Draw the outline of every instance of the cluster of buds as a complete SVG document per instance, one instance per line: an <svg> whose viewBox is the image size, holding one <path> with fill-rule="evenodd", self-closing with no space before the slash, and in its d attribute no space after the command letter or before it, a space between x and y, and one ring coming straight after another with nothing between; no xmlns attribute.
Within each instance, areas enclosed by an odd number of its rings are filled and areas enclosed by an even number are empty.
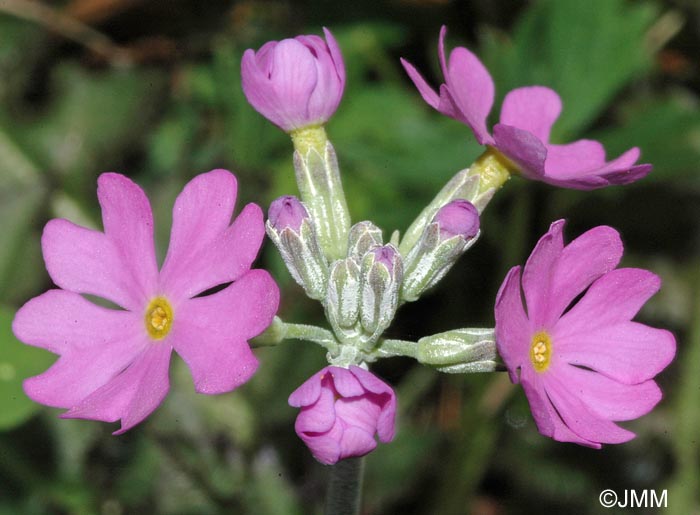
<svg viewBox="0 0 700 515"><path fill-rule="evenodd" d="M340 344L341 363L345 365L348 357L354 362L373 361L372 352L384 331L389 327L399 306L404 302L415 301L428 289L436 284L475 241L479 233L479 215L476 207L465 199L454 200L441 207L425 227L415 243L404 255L394 243L384 243L381 229L367 220L356 224L349 230L346 256L331 261L322 250L317 234L316 223L302 201L292 196L282 196L270 205L267 227L268 234L277 247L290 273L310 298L321 301L327 317ZM343 345L353 347L356 353L341 352Z"/></svg>

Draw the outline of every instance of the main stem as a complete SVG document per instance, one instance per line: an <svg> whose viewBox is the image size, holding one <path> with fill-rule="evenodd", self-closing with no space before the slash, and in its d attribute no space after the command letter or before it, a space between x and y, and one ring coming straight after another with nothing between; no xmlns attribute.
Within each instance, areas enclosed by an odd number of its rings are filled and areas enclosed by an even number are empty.
<svg viewBox="0 0 700 515"><path fill-rule="evenodd" d="M332 466L327 492L325 510L325 515L357 515L360 511L360 505L363 476L364 462L364 457L350 458L341 461Z"/></svg>

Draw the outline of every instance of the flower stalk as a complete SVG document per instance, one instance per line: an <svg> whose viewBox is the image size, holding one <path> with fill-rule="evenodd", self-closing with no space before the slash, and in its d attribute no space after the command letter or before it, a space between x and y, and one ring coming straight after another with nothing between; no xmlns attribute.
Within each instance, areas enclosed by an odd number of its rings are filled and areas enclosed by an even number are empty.
<svg viewBox="0 0 700 515"><path fill-rule="evenodd" d="M325 255L330 261L346 256L348 234L350 227L350 218L340 176L336 153L322 126L313 126L296 130L291 134L295 149L293 158L296 178L301 198L315 224L318 240Z"/></svg>

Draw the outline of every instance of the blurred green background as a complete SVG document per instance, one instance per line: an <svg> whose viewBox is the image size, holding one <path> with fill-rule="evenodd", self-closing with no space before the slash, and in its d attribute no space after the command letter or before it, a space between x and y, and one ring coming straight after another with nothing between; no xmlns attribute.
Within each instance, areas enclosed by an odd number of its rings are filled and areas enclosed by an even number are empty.
<svg viewBox="0 0 700 515"><path fill-rule="evenodd" d="M179 359L173 360L170 397L147 421L119 438L110 435L117 425L56 418L61 411L32 404L21 391L21 379L44 371L55 358L47 352L18 344L9 329L14 312L23 302L52 286L42 262L39 237L46 220L57 217L100 228L95 179L103 171L120 171L146 188L154 207L160 256L167 246L172 200L189 178L219 166L235 171L241 183L239 205L254 200L265 208L275 196L295 193L288 137L248 107L240 87L240 58L244 48L329 27L340 42L349 74L344 100L327 130L337 149L354 222L370 218L386 230L405 229L442 184L481 153L467 128L428 109L403 73L397 58L406 57L438 83L437 38L441 23L449 25L448 46L466 45L477 52L493 74L499 99L512 87L539 83L557 89L565 108L552 136L559 143L584 136L602 139L611 156L637 145L655 171L638 184L592 192L564 191L514 178L499 192L482 219L483 236L440 286L415 304L404 306L388 336L411 339L457 327L492 325L494 296L507 269L525 259L553 219L568 218L568 240L594 225L609 224L620 230L627 247L623 265L649 268L663 277L664 287L637 319L675 332L679 357L658 378L666 397L650 415L624 425L639 434L633 442L597 451L552 441L538 434L521 389L511 386L504 374L445 377L405 359L382 360L374 369L397 389L400 408L398 438L368 456L363 514L430 514L605 513L597 498L602 489L668 489L668 514L700 514L700 109L700 4L695 0L626 1L622 0L396 0L314 1L78 0L60 1L0 0L0 514L320 514L328 470L314 461L292 430L296 412L285 403L290 392L325 363L323 349L299 341L257 351L263 366L251 382L234 393L216 397L195 395L189 374ZM287 321L323 324L321 307L305 298L267 242L258 264L271 270L284 291L280 314Z"/></svg>

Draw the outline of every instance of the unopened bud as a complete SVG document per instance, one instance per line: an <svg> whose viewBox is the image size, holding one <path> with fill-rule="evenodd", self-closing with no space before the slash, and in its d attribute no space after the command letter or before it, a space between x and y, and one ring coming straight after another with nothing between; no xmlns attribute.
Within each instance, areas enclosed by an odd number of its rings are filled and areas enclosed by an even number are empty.
<svg viewBox="0 0 700 515"><path fill-rule="evenodd" d="M313 224L304 205L294 196L283 196L272 202L268 213L269 217L266 226L267 234L277 247L290 273L297 283L303 287L307 295L311 298L320 300L325 297L328 274L328 265L318 243Z"/></svg>
<svg viewBox="0 0 700 515"><path fill-rule="evenodd" d="M348 241L348 256L361 260L366 253L372 248L383 244L381 229L369 221L362 221L352 226L350 230Z"/></svg>
<svg viewBox="0 0 700 515"><path fill-rule="evenodd" d="M397 249L393 245L389 244L372 249L366 253L361 265L361 295L360 318L363 329L370 336L366 346L371 346L392 321L398 306L400 288L403 277L403 266L401 257Z"/></svg>
<svg viewBox="0 0 700 515"><path fill-rule="evenodd" d="M434 285L447 273L461 255L475 242L479 232L479 217L477 209L469 202L459 198L447 204L438 211L431 223L426 226L420 239L406 257L404 279L401 291L402 300L410 302L419 298L421 294Z"/></svg>
<svg viewBox="0 0 700 515"><path fill-rule="evenodd" d="M468 201L463 199L459 199L451 202L446 205L439 210L433 220L433 223L439 223L440 239L443 241L455 236L460 236L467 241L471 239L479 232L480 221L478 212L474 205Z"/></svg>
<svg viewBox="0 0 700 515"><path fill-rule="evenodd" d="M360 267L352 257L341 260L337 260L331 265L325 304L327 317L337 336L344 341L354 340L361 332L359 325L360 287Z"/></svg>
<svg viewBox="0 0 700 515"><path fill-rule="evenodd" d="M487 328L465 328L444 332L419 339L416 358L420 363L432 366L445 373L461 373L493 371L498 368L496 347L495 343L494 330Z"/></svg>

